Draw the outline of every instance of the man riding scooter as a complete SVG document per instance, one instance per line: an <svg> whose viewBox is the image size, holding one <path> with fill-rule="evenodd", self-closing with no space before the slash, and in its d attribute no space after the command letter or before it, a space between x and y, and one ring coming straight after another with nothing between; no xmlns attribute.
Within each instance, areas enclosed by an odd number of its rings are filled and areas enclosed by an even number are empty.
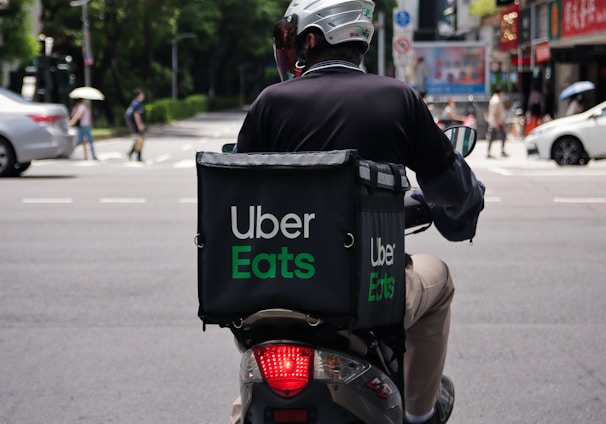
<svg viewBox="0 0 606 424"><path fill-rule="evenodd" d="M266 88L251 106L239 134L236 151L240 153L255 152L283 152L356 149L363 158L375 161L400 163L414 171L421 190L413 196L429 204L436 227L445 238L451 241L471 240L475 235L478 217L484 206L484 187L438 126L418 92L399 80L365 73L361 68L364 54L368 51L374 30L373 19L374 3L369 0L293 0L281 20L274 28L275 57L283 82ZM454 406L454 387L452 381L442 374L445 362L450 324L450 306L454 293L454 286L447 264L432 255L413 255L406 268L406 308L403 328L406 333L406 349L404 364L406 423L446 423ZM237 401L232 416L232 422L240 422Z"/></svg>

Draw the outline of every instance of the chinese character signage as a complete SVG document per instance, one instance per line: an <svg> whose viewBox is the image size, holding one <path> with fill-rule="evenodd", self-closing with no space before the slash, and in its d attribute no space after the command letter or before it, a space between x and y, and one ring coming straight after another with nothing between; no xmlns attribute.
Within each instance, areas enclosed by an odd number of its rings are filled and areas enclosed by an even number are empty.
<svg viewBox="0 0 606 424"><path fill-rule="evenodd" d="M548 42L544 42L544 43L537 44L535 47L535 60L536 64L540 64L548 62L551 58L551 52L550 47Z"/></svg>
<svg viewBox="0 0 606 424"><path fill-rule="evenodd" d="M531 21L531 8L527 8L520 10L519 23L519 44L526 44L530 43L532 38L531 29L532 28Z"/></svg>
<svg viewBox="0 0 606 424"><path fill-rule="evenodd" d="M562 0L562 38L594 33L606 30L606 0Z"/></svg>
<svg viewBox="0 0 606 424"><path fill-rule="evenodd" d="M506 8L500 13L500 32L499 49L502 51L509 51L518 47L518 30L520 9L519 4L514 4Z"/></svg>
<svg viewBox="0 0 606 424"><path fill-rule="evenodd" d="M550 11L549 16L549 36L550 40L569 38L606 31L606 0L558 0L549 4Z"/></svg>
<svg viewBox="0 0 606 424"><path fill-rule="evenodd" d="M556 40L560 39L561 35L561 13L562 7L561 0L557 0L549 3L549 21L548 34L550 40Z"/></svg>

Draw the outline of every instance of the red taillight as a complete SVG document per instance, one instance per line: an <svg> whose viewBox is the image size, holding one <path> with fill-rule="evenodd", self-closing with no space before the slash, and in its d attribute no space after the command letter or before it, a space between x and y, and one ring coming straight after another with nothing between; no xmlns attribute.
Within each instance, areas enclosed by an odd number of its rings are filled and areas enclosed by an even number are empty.
<svg viewBox="0 0 606 424"><path fill-rule="evenodd" d="M28 115L28 117L38 123L43 124L54 124L64 118L64 116L60 115Z"/></svg>
<svg viewBox="0 0 606 424"><path fill-rule="evenodd" d="M314 350L310 348L295 345L279 344L272 344L253 348L254 354L263 378L274 392L283 397L292 397L299 393L304 389L308 382L313 369L313 360Z"/></svg>

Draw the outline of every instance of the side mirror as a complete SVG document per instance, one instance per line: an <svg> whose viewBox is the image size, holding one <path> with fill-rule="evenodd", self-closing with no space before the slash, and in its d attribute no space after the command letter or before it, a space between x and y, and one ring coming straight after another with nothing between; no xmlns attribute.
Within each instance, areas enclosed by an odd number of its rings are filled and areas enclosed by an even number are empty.
<svg viewBox="0 0 606 424"><path fill-rule="evenodd" d="M232 153L236 143L227 143L222 146L222 153Z"/></svg>
<svg viewBox="0 0 606 424"><path fill-rule="evenodd" d="M455 150L459 152L463 157L467 157L473 150L476 144L477 138L477 131L471 127L461 126L454 126L446 129L444 133L450 140Z"/></svg>

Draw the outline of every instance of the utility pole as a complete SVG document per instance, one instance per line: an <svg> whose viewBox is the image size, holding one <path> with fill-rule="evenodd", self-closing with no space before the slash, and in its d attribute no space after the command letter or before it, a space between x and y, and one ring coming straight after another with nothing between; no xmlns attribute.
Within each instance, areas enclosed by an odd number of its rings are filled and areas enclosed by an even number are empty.
<svg viewBox="0 0 606 424"><path fill-rule="evenodd" d="M70 6L82 6L82 20L83 28L82 26L83 39L82 52L83 50L84 72L84 86L91 86L90 67L94 62L91 52L90 43L89 23L88 22L87 5L90 0L74 0L70 2Z"/></svg>
<svg viewBox="0 0 606 424"><path fill-rule="evenodd" d="M177 86L178 64L178 59L177 54L178 56L177 43L181 40L187 38L195 38L195 34L191 33L181 33L174 37L171 42L172 46L172 98L177 100Z"/></svg>

